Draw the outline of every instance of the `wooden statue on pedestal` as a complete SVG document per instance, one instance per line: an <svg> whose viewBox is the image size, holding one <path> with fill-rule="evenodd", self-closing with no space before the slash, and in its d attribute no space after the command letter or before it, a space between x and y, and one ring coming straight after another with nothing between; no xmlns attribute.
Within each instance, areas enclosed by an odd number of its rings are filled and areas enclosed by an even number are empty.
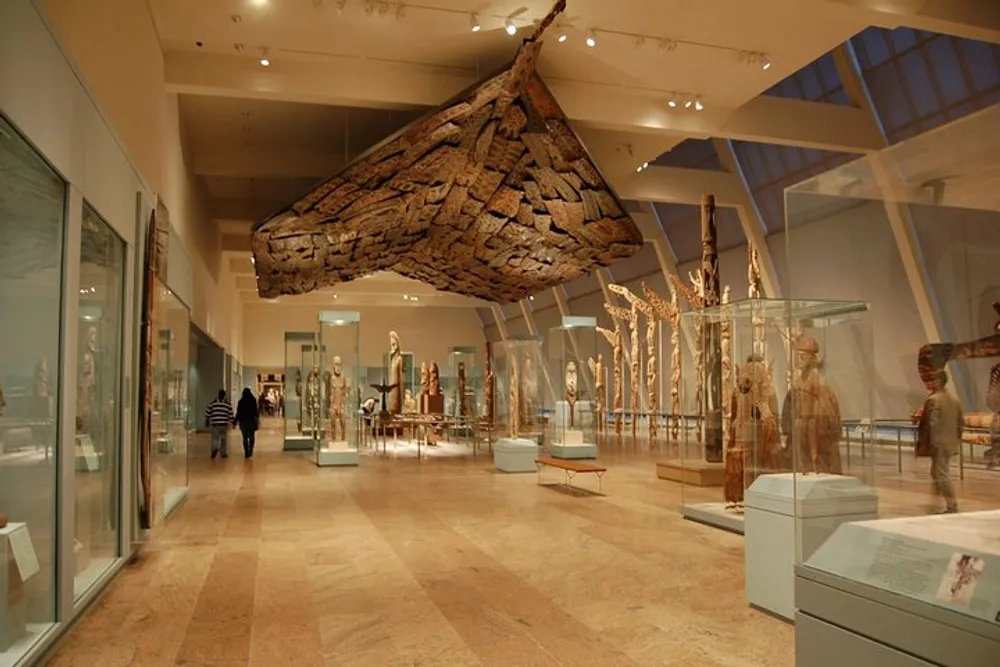
<svg viewBox="0 0 1000 667"><path fill-rule="evenodd" d="M490 427L495 423L495 398L496 380L492 364L492 357L491 352L492 344L488 341L485 346L486 353L485 358L485 416Z"/></svg>
<svg viewBox="0 0 1000 667"><path fill-rule="evenodd" d="M622 427L622 389L621 364L622 346L620 325L615 321L615 327L613 331L599 327L597 329L605 338L612 347L613 351L613 400L612 404L614 415L614 424L615 434L620 436Z"/></svg>
<svg viewBox="0 0 1000 667"><path fill-rule="evenodd" d="M671 398L670 417L670 436L675 439L679 437L681 405L680 398L681 368L680 333L680 312L677 297L677 290L668 282L671 298L669 303L665 301L643 282L642 287L645 296L656 315L671 327L671 377L670 394Z"/></svg>
<svg viewBox="0 0 1000 667"><path fill-rule="evenodd" d="M565 374L565 399L568 405L568 428L575 428L575 405L578 399L577 378L577 370L576 363L571 360L567 364Z"/></svg>
<svg viewBox="0 0 1000 667"><path fill-rule="evenodd" d="M389 367L389 384L391 387L388 398L388 411L393 414L398 414L402 412L403 404L402 398L403 394L403 363L399 335L394 331L389 331L390 344Z"/></svg>
<svg viewBox="0 0 1000 667"><path fill-rule="evenodd" d="M770 368L759 356L751 355L748 361L737 368L735 386L732 390L723 492L726 509L742 511L744 499L744 490L752 480L747 480L747 468L753 476L760 471L761 464L768 465L779 458L780 440L775 412L777 408L776 399L771 381Z"/></svg>
<svg viewBox="0 0 1000 667"><path fill-rule="evenodd" d="M621 321L628 323L630 335L630 405L632 416L632 436L636 436L638 409L639 411L639 396L641 360L640 359L639 342L637 334L638 324L638 311L634 304L630 308L626 308L605 304L605 308L609 314L616 322ZM620 427L616 426L616 433L620 433Z"/></svg>
<svg viewBox="0 0 1000 667"><path fill-rule="evenodd" d="M587 361L594 380L595 402L596 408L595 413L597 417L597 429L599 433L604 432L606 412L606 399L603 360L603 354L598 354L596 359L591 358Z"/></svg>
<svg viewBox="0 0 1000 667"><path fill-rule="evenodd" d="M820 374L819 345L815 339L807 335L801 335L794 343L796 373L791 392L786 396L782 412L782 430L798 453L803 472L842 474L841 454L839 446L842 426L839 403L831 390L823 384Z"/></svg>

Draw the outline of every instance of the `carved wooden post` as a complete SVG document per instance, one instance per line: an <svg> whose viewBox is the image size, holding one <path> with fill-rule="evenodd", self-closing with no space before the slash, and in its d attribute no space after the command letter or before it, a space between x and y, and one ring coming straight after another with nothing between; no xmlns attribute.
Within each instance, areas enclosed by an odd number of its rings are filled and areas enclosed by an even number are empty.
<svg viewBox="0 0 1000 667"><path fill-rule="evenodd" d="M721 462L723 458L723 426L721 336L721 322L707 322L702 329L702 339L705 380L704 410L705 450L706 461ZM702 195L701 210L702 251L701 278L704 289L704 307L709 308L720 305L721 299L721 287L718 266L717 221L714 195Z"/></svg>

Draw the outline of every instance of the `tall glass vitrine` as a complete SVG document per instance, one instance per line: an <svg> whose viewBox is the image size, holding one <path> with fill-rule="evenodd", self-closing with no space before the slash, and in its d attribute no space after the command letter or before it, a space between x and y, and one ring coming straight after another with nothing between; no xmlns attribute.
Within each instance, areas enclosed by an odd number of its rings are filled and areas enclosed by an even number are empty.
<svg viewBox="0 0 1000 667"><path fill-rule="evenodd" d="M314 446L317 466L358 465L361 422L359 415L361 390L360 345L360 313L353 311L323 311L319 314L318 345L318 363L321 378L320 395L320 427L313 430Z"/></svg>
<svg viewBox="0 0 1000 667"><path fill-rule="evenodd" d="M553 407L553 416L548 425L549 434L546 440L550 453L557 458L595 458L597 454L596 390L599 383L595 374L601 372L597 349L597 318L565 316L560 325L549 330L546 351L546 359L549 381L545 386L551 386L552 394L547 403Z"/></svg>
<svg viewBox="0 0 1000 667"><path fill-rule="evenodd" d="M284 375L286 384L285 389L284 433L283 450L310 450L314 448L314 439L322 436L323 425L322 414L322 379L321 364L316 332L286 332L284 337L285 357Z"/></svg>

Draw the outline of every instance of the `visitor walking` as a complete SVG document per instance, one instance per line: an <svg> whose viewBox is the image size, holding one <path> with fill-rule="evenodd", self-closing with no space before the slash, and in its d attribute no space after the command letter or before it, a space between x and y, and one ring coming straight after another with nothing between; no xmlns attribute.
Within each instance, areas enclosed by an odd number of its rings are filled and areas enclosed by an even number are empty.
<svg viewBox="0 0 1000 667"><path fill-rule="evenodd" d="M255 434L259 427L259 413L258 404L249 387L244 389L238 402L234 420L234 424L238 425L241 432L244 452L246 460L252 458L255 445Z"/></svg>
<svg viewBox="0 0 1000 667"><path fill-rule="evenodd" d="M950 477L950 458L959 452L964 419L961 407L957 400L945 390L948 380L947 374L942 370L924 382L931 394L925 402L919 422L916 456L931 457L931 473L936 493L945 500L946 506L944 513L954 513L958 511L957 499Z"/></svg>
<svg viewBox="0 0 1000 667"><path fill-rule="evenodd" d="M215 459L218 454L224 459L228 457L228 446L227 442L228 430L235 420L232 407L227 399L225 390L220 389L216 400L212 401L206 408L206 425L211 429L211 458Z"/></svg>

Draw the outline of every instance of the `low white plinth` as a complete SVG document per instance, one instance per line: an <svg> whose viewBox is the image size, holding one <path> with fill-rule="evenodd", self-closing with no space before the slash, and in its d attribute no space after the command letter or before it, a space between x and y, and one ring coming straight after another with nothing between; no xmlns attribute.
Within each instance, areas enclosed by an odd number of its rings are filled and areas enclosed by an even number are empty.
<svg viewBox="0 0 1000 667"><path fill-rule="evenodd" d="M316 464L319 467L338 466L355 466L359 465L359 451L347 446L346 442L329 443L325 448L316 450Z"/></svg>
<svg viewBox="0 0 1000 667"><path fill-rule="evenodd" d="M796 558L796 520L798 520L802 560L808 559L843 523L877 518L878 502L875 490L853 477L823 474L780 473L760 476L747 490L745 496L745 586L748 603L790 620L794 620L794 569Z"/></svg>
<svg viewBox="0 0 1000 667"><path fill-rule="evenodd" d="M586 444L584 433L581 429L571 429L564 431L561 435L561 444L564 445L573 446Z"/></svg>
<svg viewBox="0 0 1000 667"><path fill-rule="evenodd" d="M594 416L590 401L577 401L574 405L574 427L583 428L594 426ZM555 408L555 413L554 417L556 426L562 428L568 426L569 422L569 404L565 401L557 401Z"/></svg>
<svg viewBox="0 0 1000 667"><path fill-rule="evenodd" d="M553 458L566 459L597 459L598 449L595 444L582 443L580 444L552 444L549 449L550 454Z"/></svg>
<svg viewBox="0 0 1000 667"><path fill-rule="evenodd" d="M283 443L283 451L304 451L312 449L315 447L315 442L311 435L294 435L290 436L285 436Z"/></svg>
<svg viewBox="0 0 1000 667"><path fill-rule="evenodd" d="M536 442L524 438L516 439L504 438L493 445L494 465L497 470L510 473L536 472L535 460L539 457L540 448Z"/></svg>

